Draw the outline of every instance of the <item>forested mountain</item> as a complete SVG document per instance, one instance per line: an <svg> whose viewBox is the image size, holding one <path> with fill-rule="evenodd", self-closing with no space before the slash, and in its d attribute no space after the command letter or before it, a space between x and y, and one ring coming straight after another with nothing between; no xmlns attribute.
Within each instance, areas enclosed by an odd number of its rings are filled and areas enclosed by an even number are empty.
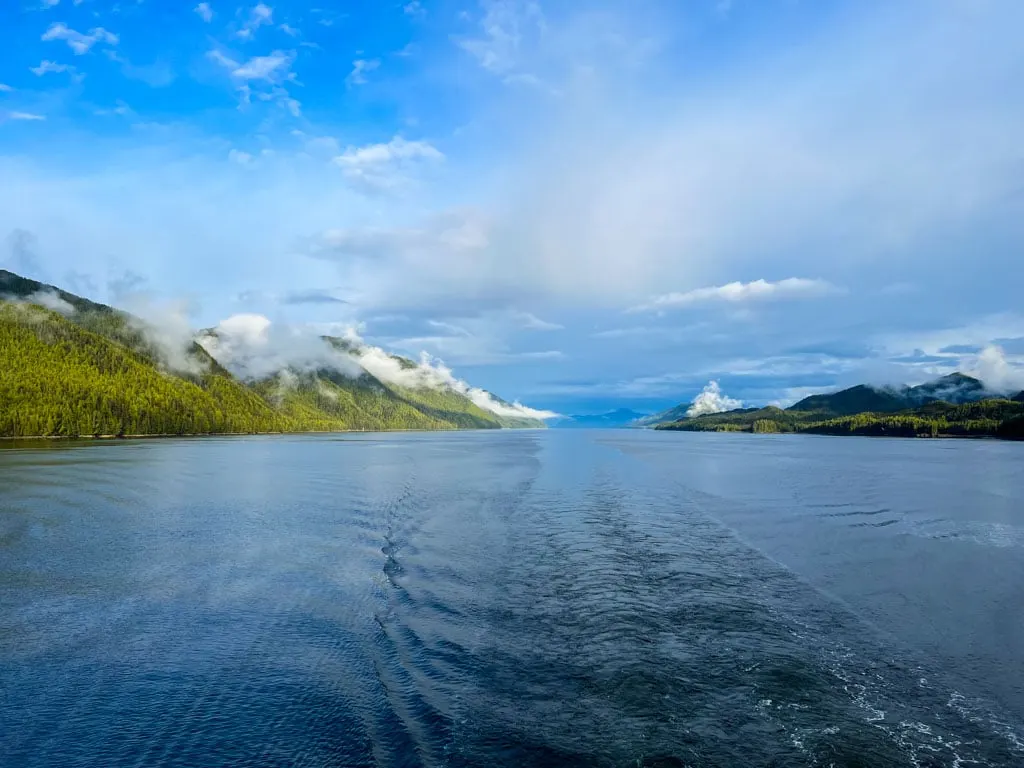
<svg viewBox="0 0 1024 768"><path fill-rule="evenodd" d="M912 406L905 398L894 392L865 385L859 385L833 394L814 395L806 398L791 406L788 410L798 412L812 412L834 416L848 415L864 412L893 413Z"/></svg>
<svg viewBox="0 0 1024 768"><path fill-rule="evenodd" d="M0 436L74 436L410 429L458 429L545 426L542 421L508 413L516 409L497 399L502 415L478 406L467 394L442 385L403 386L377 378L365 370L361 375L325 367L317 370L284 369L257 381L242 381L218 363L198 344L190 341L174 351L155 341L143 322L126 313L0 269L0 421ZM350 341L324 338L323 343L345 351ZM397 357L402 365L415 370L417 363Z"/></svg>
<svg viewBox="0 0 1024 768"><path fill-rule="evenodd" d="M888 388L878 388L865 385L859 385L831 394L810 396L791 406L789 411L815 412L832 416L852 415L865 412L894 413L938 401L961 404L993 397L992 393L987 392L983 383L976 378L957 372L914 387Z"/></svg>
<svg viewBox="0 0 1024 768"><path fill-rule="evenodd" d="M688 431L728 431L761 433L784 432L843 435L999 437L1017 439L1024 438L1024 393L1007 400L990 394L977 378L955 373L922 385L896 390L857 386L829 395L817 395L806 398L785 410L771 406L758 409L742 409L688 418L684 417L655 425L657 429Z"/></svg>

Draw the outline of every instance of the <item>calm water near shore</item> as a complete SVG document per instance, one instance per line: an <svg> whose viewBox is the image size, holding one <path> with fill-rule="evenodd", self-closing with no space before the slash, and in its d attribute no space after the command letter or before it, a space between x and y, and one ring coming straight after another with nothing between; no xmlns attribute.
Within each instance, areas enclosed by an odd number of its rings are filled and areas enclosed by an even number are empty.
<svg viewBox="0 0 1024 768"><path fill-rule="evenodd" d="M981 441L920 441L796 436L554 430L550 431L242 437L41 444L0 449L0 766L922 766L1024 766L1024 444Z"/></svg>

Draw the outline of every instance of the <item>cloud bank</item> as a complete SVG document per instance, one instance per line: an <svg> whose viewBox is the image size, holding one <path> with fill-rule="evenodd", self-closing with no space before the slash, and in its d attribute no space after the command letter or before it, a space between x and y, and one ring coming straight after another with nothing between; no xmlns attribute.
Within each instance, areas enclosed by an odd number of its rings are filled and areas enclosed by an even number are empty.
<svg viewBox="0 0 1024 768"><path fill-rule="evenodd" d="M216 360L244 379L261 379L287 371L313 372L330 368L354 379L366 372L383 382L410 389L447 389L466 396L480 408L500 416L542 419L554 418L559 414L549 411L534 409L517 402L505 404L489 393L458 378L442 362L423 352L418 363L400 360L379 347L365 343L353 327L341 329L340 335L347 342L348 350L339 350L307 328L282 326L259 314L238 314L225 319L208 331L200 334L198 341Z"/></svg>
<svg viewBox="0 0 1024 768"><path fill-rule="evenodd" d="M836 287L823 280L799 278L789 278L776 282L771 282L761 279L748 283L734 282L719 286L695 289L684 293L673 292L654 297L649 303L636 307L630 310L636 312L664 310L720 302L737 304L776 300L820 298L839 291Z"/></svg>
<svg viewBox="0 0 1024 768"><path fill-rule="evenodd" d="M1024 390L1024 367L1009 360L1002 348L996 345L987 345L973 360L965 361L964 371L985 383L987 389L993 392L1006 395L1014 395Z"/></svg>
<svg viewBox="0 0 1024 768"><path fill-rule="evenodd" d="M226 318L208 331L199 333L197 341L212 357L241 378L250 380L266 378L286 369L310 372L325 368L335 369L347 376L356 377L363 372L349 354L337 351L318 336L305 329L273 323L267 316L251 313L241 313Z"/></svg>

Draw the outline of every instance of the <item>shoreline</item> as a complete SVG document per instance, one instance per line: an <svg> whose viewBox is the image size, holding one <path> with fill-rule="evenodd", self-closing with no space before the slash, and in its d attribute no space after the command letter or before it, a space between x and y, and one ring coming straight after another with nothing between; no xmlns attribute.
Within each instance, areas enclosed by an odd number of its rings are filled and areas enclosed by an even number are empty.
<svg viewBox="0 0 1024 768"><path fill-rule="evenodd" d="M491 429L481 428L451 429L338 429L334 430L286 432L280 431L256 432L177 433L158 433L115 435L46 435L0 436L0 443L25 440L48 441L103 440L108 441L139 439L155 439L256 436L285 435L317 435L367 433L391 434L396 433L436 433L469 432L526 431L545 429L540 427L517 428L500 427Z"/></svg>
<svg viewBox="0 0 1024 768"><path fill-rule="evenodd" d="M819 437L890 439L921 440L994 440L1004 442L1022 442L1021 438L1007 437L991 434L968 435L946 434L932 435L928 434L906 435L867 434L800 431L753 432L746 430L681 429L667 428L652 428L652 431L668 432L719 434L760 435L793 435Z"/></svg>

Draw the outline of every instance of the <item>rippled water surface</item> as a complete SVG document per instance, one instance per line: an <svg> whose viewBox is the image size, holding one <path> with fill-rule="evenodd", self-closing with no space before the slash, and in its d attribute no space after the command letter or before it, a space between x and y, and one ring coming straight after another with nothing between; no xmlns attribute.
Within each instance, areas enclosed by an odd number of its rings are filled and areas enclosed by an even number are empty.
<svg viewBox="0 0 1024 768"><path fill-rule="evenodd" d="M0 766L1016 766L1024 766L1024 444L635 432L553 431L134 441L0 449Z"/></svg>

